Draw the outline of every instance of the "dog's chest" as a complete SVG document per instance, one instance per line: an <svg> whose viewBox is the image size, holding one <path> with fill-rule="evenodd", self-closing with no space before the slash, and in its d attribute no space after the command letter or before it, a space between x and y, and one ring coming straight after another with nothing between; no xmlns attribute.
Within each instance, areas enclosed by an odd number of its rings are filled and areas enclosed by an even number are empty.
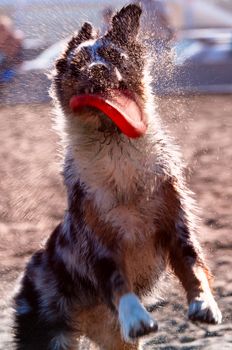
<svg viewBox="0 0 232 350"><path fill-rule="evenodd" d="M114 231L116 231L127 240L132 241L136 241L141 238L150 236L155 230L154 224L160 203L161 199L158 194L159 190L159 185L155 175L154 169L148 168L148 161L144 158L140 159L136 159L136 154L130 154L130 157L123 157L109 161L107 157L98 162L94 168L94 174L88 187L88 197L96 209L101 221L112 227Z"/></svg>
<svg viewBox="0 0 232 350"><path fill-rule="evenodd" d="M159 193L159 184L155 180L154 172L150 171L142 166L133 167L131 163L127 170L124 163L124 168L118 170L119 174L116 174L115 182L110 185L106 183L101 190L102 195L97 198L96 204L102 220L107 224L107 227L112 227L112 232L118 236L118 242L120 242L126 267L128 277L135 291L142 294L150 290L155 280L159 278L161 272L165 267L164 259L158 246L156 234L156 229L157 216L159 216L159 210L162 203L162 198ZM130 171L124 181L120 175L124 175ZM130 175L130 181L127 180Z"/></svg>
<svg viewBox="0 0 232 350"><path fill-rule="evenodd" d="M108 225L112 227L114 232L117 231L121 239L126 242L142 242L146 240L155 234L155 225L154 221L155 209L155 203L152 203L151 198L150 200L144 197L145 198L135 198L133 202L127 203L120 203L115 206L107 211L106 211L101 214L103 219Z"/></svg>
<svg viewBox="0 0 232 350"><path fill-rule="evenodd" d="M126 269L127 276L135 292L142 295L145 294L151 290L154 284L159 278L161 274L165 269L165 258L160 248L156 244L155 238L151 236L151 237L146 239L144 242L133 244L126 244L124 247L124 257Z"/></svg>

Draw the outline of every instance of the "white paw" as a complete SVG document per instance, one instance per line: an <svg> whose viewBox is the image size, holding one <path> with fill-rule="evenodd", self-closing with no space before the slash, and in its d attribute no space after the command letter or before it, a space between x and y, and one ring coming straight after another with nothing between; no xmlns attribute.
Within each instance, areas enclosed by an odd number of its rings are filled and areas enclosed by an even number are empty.
<svg viewBox="0 0 232 350"><path fill-rule="evenodd" d="M122 334L125 341L129 342L138 337L149 334L151 332L157 331L158 327L157 322L152 319L152 318L141 303L136 295L132 293L128 293L121 297L119 304L119 319L121 327Z"/></svg>
<svg viewBox="0 0 232 350"><path fill-rule="evenodd" d="M222 321L222 315L215 300L214 300L212 296L208 297L203 297L197 298L193 300L192 301L189 306L188 316L190 320L204 322L212 324L220 324Z"/></svg>

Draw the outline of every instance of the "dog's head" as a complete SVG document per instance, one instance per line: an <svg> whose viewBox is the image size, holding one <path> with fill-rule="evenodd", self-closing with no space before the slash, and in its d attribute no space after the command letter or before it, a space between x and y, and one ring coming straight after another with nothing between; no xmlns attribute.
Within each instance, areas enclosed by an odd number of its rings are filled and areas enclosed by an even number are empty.
<svg viewBox="0 0 232 350"><path fill-rule="evenodd" d="M53 81L53 91L63 110L67 113L73 113L70 109L69 103L72 96L88 94L100 94L103 96L109 97L119 90L121 94L130 94L132 98L143 101L144 87L144 76L143 74L145 61L144 49L137 38L140 16L142 11L139 5L128 5L120 10L112 19L111 28L104 36L98 37L89 23L85 23L77 34L69 42L66 50L56 62L56 69ZM82 113L83 118L80 120L91 123L94 120L99 129L99 120L88 118L86 116L90 111L86 109Z"/></svg>

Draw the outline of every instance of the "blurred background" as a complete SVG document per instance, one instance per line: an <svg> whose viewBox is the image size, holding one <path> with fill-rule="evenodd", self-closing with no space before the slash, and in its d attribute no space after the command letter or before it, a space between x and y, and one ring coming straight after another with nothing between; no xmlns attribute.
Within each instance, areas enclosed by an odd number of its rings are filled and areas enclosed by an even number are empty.
<svg viewBox="0 0 232 350"><path fill-rule="evenodd" d="M232 222L231 217L232 183L232 0L142 0L143 12L141 38L146 45L153 63L152 68L153 86L158 108L165 126L181 147L186 165L186 174L189 185L196 194L200 217L199 234L215 278L215 294L223 313L223 324L218 326L195 325L186 319L186 305L182 290L176 280L171 287L164 286L161 302L156 304L153 298L147 301L159 324L159 332L153 337L144 340L144 349L226 350L232 348ZM66 205L66 199L60 171L59 140L52 128L52 107L48 92L50 83L46 74L52 69L53 63L74 31L85 21L91 21L102 35L107 30L113 12L131 1L83 0L0 0L0 209L0 350L12 350L11 336L10 301L16 281L30 255L37 249L62 218ZM88 344L84 342L82 349L88 349Z"/></svg>
<svg viewBox="0 0 232 350"><path fill-rule="evenodd" d="M156 79L155 89L157 93L186 92L232 92L232 0L145 0L141 2L144 7L144 33L149 33L150 38L154 36L153 45L150 39L151 48L155 46L154 41L166 41L163 46L170 47L172 51L172 55L169 69L164 80L164 74L162 70L162 79ZM11 81L14 77L16 90L25 90L23 95L14 94L15 102L45 100L49 97L44 91L49 83L43 72L50 69L54 60L62 49L71 33L79 28L81 22L88 20L93 23L100 29L104 26L101 21L107 22L107 9L111 12L126 3L124 0L110 2L106 0L93 1L75 0L60 1L56 0L0 0L0 14L4 20L3 16L8 17L15 29L22 37L22 47L20 51L20 64L14 66L12 59L8 67L6 54L4 68L2 64L0 80ZM6 85L2 99L12 101ZM4 53L0 46L2 60ZM157 52L154 52L154 59L157 59ZM35 88L37 97L33 92ZM162 26L162 30L156 29Z"/></svg>

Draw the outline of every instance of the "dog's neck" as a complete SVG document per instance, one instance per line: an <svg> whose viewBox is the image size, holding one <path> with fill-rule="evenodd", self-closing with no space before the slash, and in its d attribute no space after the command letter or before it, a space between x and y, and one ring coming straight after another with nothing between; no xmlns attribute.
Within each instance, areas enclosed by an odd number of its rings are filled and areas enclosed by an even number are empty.
<svg viewBox="0 0 232 350"><path fill-rule="evenodd" d="M118 205L126 205L136 202L136 198L152 191L155 174L161 174L163 170L156 160L157 154L153 133L149 135L137 140L126 139L120 142L113 137L110 143L100 144L93 142L81 143L74 148L69 148L67 155L66 164L73 164L65 169L66 184L70 194L76 183L80 183L86 194L94 203L98 210L105 212Z"/></svg>
<svg viewBox="0 0 232 350"><path fill-rule="evenodd" d="M111 140L105 141L104 143L91 141L85 143L81 142L75 149L71 148L69 149L68 156L73 158L73 173L91 194L101 191L111 192L117 195L117 197L123 197L125 192L128 196L128 194L135 191L135 187L139 177L141 178L146 168L146 161L145 150L142 142L136 142L124 139L121 136L120 140L116 137L112 137Z"/></svg>

